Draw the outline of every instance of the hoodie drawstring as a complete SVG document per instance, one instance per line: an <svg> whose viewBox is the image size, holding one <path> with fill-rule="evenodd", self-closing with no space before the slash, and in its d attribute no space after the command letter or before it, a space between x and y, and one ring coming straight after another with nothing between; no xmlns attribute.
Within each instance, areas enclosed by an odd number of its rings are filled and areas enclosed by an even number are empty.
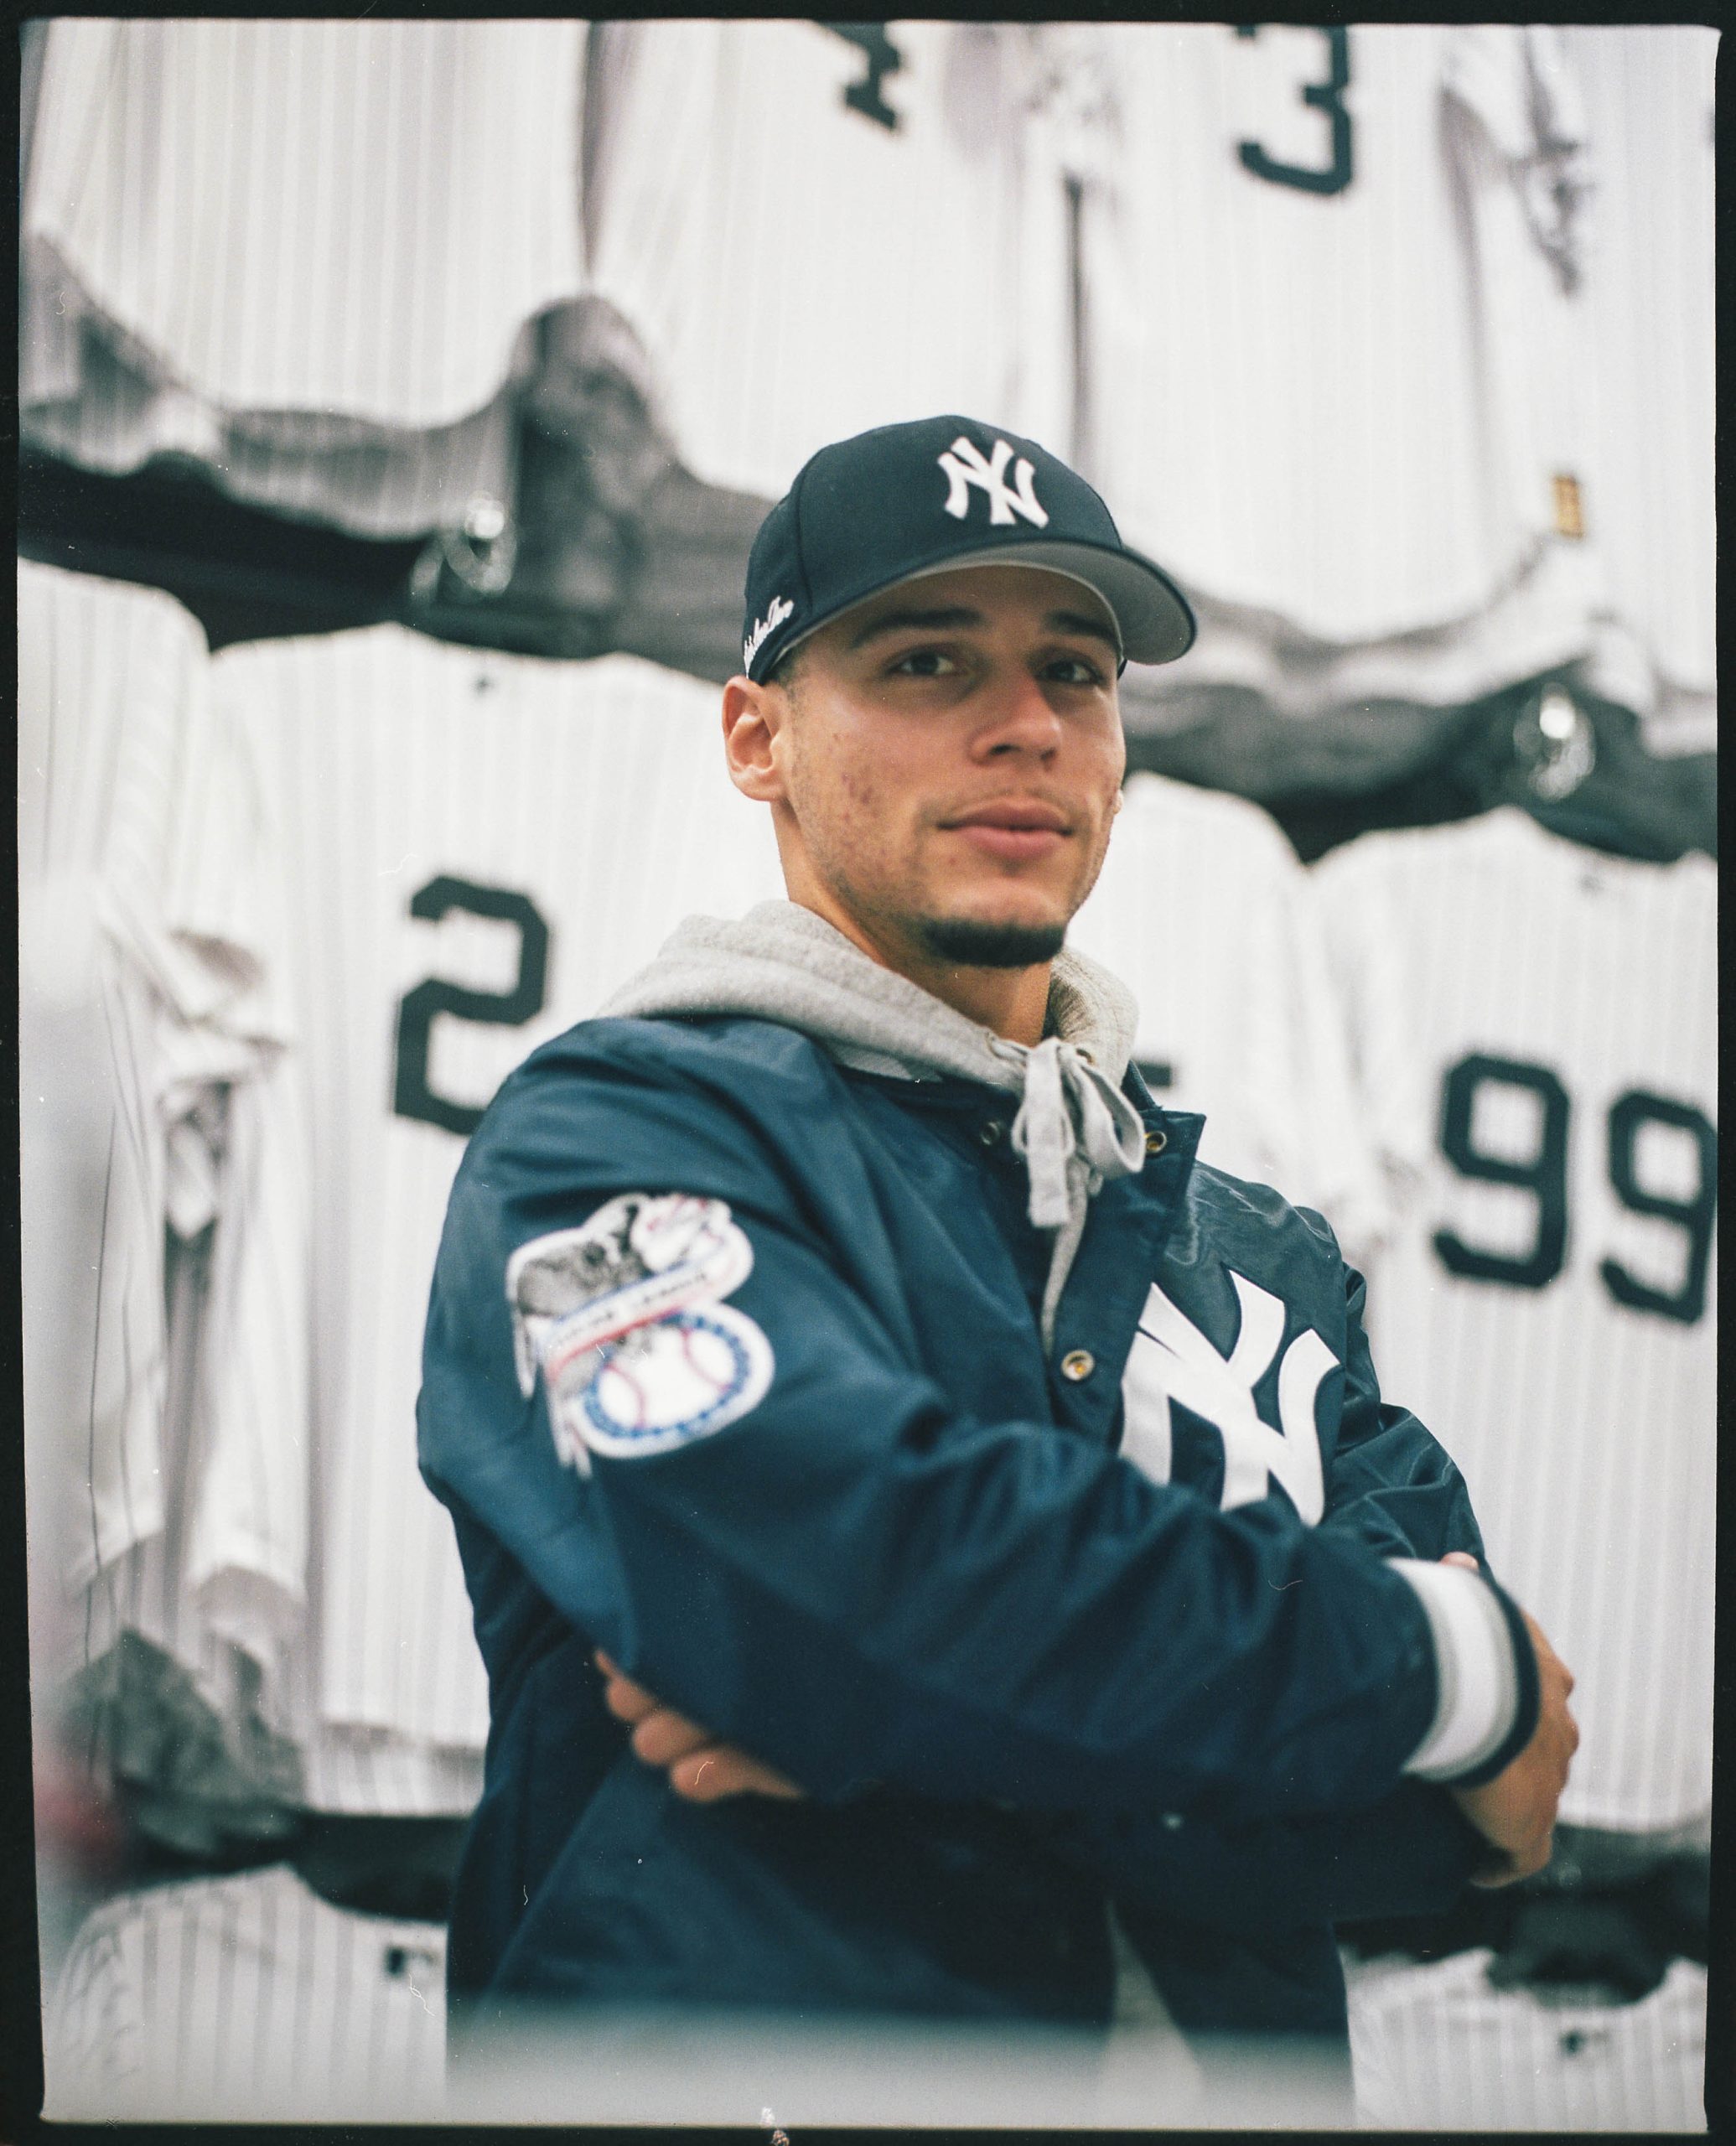
<svg viewBox="0 0 1736 2146"><path fill-rule="evenodd" d="M1052 1345L1054 1314L1083 1232L1088 1201L1106 1179L1137 1172L1143 1164L1145 1129L1136 1109L1075 1045L1052 1035L1029 1050L999 1041L997 1053L1009 1056L1017 1050L1023 1060L1023 1096L1011 1128L1011 1144L1026 1162L1029 1182L1028 1216L1034 1227L1056 1231L1041 1319L1045 1349Z"/></svg>

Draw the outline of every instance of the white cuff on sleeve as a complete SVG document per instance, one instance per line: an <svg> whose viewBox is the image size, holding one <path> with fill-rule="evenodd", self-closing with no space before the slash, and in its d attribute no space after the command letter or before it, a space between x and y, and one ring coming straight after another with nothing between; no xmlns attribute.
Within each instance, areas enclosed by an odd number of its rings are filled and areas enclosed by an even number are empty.
<svg viewBox="0 0 1736 2146"><path fill-rule="evenodd" d="M1513 1728L1520 1683L1506 1620L1495 1594L1479 1573L1467 1568L1395 1558L1388 1564L1413 1588L1429 1620L1437 1663L1438 1699L1433 1723L1403 1770L1427 1780L1448 1781L1474 1770L1493 1755Z"/></svg>

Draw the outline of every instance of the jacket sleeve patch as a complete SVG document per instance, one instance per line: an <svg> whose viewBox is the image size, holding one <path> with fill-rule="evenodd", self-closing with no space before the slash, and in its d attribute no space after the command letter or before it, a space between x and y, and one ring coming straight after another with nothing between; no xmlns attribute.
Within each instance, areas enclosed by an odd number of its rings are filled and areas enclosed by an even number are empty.
<svg viewBox="0 0 1736 2146"><path fill-rule="evenodd" d="M685 1195L629 1193L607 1203L579 1227L552 1233L519 1247L508 1262L505 1288L513 1315L516 1367L521 1390L528 1396L542 1371L557 1449L562 1459L588 1474L588 1449L614 1457L661 1453L722 1428L757 1405L769 1387L775 1365L770 1345L755 1321L721 1301L745 1280L754 1265L751 1245L723 1201Z"/></svg>

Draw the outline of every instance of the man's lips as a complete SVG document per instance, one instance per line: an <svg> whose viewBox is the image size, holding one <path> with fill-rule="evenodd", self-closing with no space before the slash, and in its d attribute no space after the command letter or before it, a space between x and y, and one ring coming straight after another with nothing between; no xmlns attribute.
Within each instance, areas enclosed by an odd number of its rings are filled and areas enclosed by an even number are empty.
<svg viewBox="0 0 1736 2146"><path fill-rule="evenodd" d="M1070 824L1057 807L1036 801L1003 801L979 806L941 822L946 830L959 832L971 846L987 854L1008 861L1023 861L1046 857L1071 836Z"/></svg>

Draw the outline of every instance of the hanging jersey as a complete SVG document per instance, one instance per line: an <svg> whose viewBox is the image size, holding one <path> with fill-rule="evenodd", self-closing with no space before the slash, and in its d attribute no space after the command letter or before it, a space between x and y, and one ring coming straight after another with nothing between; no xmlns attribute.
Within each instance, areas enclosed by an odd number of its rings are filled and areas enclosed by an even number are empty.
<svg viewBox="0 0 1736 2146"><path fill-rule="evenodd" d="M398 2121L434 2118L443 2108L445 1931L440 1924L360 1914L332 1905L281 1863L225 1878L205 1878L123 1894L103 1904L82 1926L65 1962L45 2018L46 2114L61 2121L303 2119Z"/></svg>
<svg viewBox="0 0 1736 2146"><path fill-rule="evenodd" d="M1547 345L1527 343L1536 301L1574 236L1566 212L1540 223L1527 175L1543 151L1544 47L1516 26L1361 25L1320 28L1278 24L1112 25L1121 127L1117 179L1088 223L1087 284L1096 386L1092 473L1132 542L1170 563L1190 591L1267 616L1267 627L1337 644L1368 642L1473 618L1531 578L1551 542L1570 527L1538 430L1555 365ZM1531 309L1511 314L1515 290Z"/></svg>
<svg viewBox="0 0 1736 2146"><path fill-rule="evenodd" d="M1599 669L1609 692L1645 714L1654 750L1708 751L1716 742L1715 333L1713 77L1718 33L1701 24L1619 26L1572 26L1562 33L1581 82L1599 151L1595 233L1585 276L1594 417L1587 474L1588 526L1608 562L1610 617Z"/></svg>
<svg viewBox="0 0 1736 2146"><path fill-rule="evenodd" d="M201 1111L214 1226L168 1248L169 1335L159 1480L163 1524L112 1563L88 1589L84 1615L84 1673L69 1695L78 1718L88 1718L95 1760L133 1787L135 1819L145 1832L189 1853L225 1839L278 1837L286 1808L301 1801L302 1771L288 1701L306 1632L311 1487L305 1439L309 1407L309 1221L301 1070L293 1059L268 1065Z"/></svg>
<svg viewBox="0 0 1736 2146"><path fill-rule="evenodd" d="M1070 944L1102 962L1132 990L1140 1008L1135 1058L1148 1084L1164 1106L1205 1112L1201 1159L1235 1174L1272 1184L1290 1200L1323 1210L1346 1243L1355 1238L1371 1193L1362 1181L1364 1146L1355 1130L1343 1031L1312 913L1309 879L1285 837L1266 813L1248 801L1145 772L1129 776L1100 880L1070 929Z"/></svg>
<svg viewBox="0 0 1736 2146"><path fill-rule="evenodd" d="M689 467L705 480L777 499L820 446L885 422L960 411L1064 445L1067 291L1058 173L1026 220L1023 128L1027 34L1018 26L921 21L876 25L686 19L609 25L609 105L591 183L593 288L618 306L644 336L662 382L672 436Z"/></svg>
<svg viewBox="0 0 1736 2146"><path fill-rule="evenodd" d="M466 1138L502 1076L538 1043L591 1011L691 910L733 913L781 889L768 815L733 790L723 765L716 689L625 656L575 666L455 649L391 626L360 633L231 648L215 660L220 699L269 806L271 853L282 912L271 939L286 1024L298 1041L304 1086L282 1107L298 1124L308 1199L313 1425L293 1431L314 1486L305 1688L289 1704L305 1744L308 1801L319 1808L428 1810L468 1808L487 1726L486 1691L449 1522L416 1472L414 1409L428 1284L452 1178ZM250 1218L249 1258L272 1278L301 1255L287 1181ZM209 1372L212 1454L273 1432L257 1409L225 1402L220 1366ZM246 1344L231 1361L231 1392L258 1385ZM236 1485L249 1480L244 1454L226 1464Z"/></svg>
<svg viewBox="0 0 1736 2146"><path fill-rule="evenodd" d="M1464 1470L1483 1521L1491 1562L1573 1669L1581 1740L1560 1811L1565 1822L1640 1832L1675 1829L1702 1816L1710 1797L1716 1318L1711 1281L1717 1210L1715 865L1698 853L1664 867L1604 856L1548 834L1521 811L1507 807L1455 827L1366 837L1324 860L1314 874L1350 1028L1365 1122L1395 1195L1387 1240L1370 1268L1370 1331L1383 1378L1409 1397Z"/></svg>
<svg viewBox="0 0 1736 2146"><path fill-rule="evenodd" d="M578 179L585 24L574 21L120 20L95 18L54 23L44 63L24 216L26 238L49 245L89 308L154 356L179 386L219 408L337 411L406 428L443 425L482 407L501 383L520 325L542 305L577 290L582 270Z"/></svg>
<svg viewBox="0 0 1736 2146"><path fill-rule="evenodd" d="M18 569L18 798L23 1340L32 1490L56 1522L47 1564L76 1594L164 1525L163 1428L168 1340L163 1255L165 1227L196 1228L210 1218L210 1164L199 1107L217 1086L254 1073L267 1044L238 1012L251 977L245 884L247 803L211 723L205 643L197 624L168 596L22 562ZM78 1666L83 1634L65 1630L72 1652L61 1668Z"/></svg>
<svg viewBox="0 0 1736 2146"><path fill-rule="evenodd" d="M1367 2128L1438 2133L1694 2133L1704 2128L1707 1971L1692 1960L1676 1960L1656 1989L1627 2004L1593 2001L1570 1988L1501 1987L1489 1979L1494 1955L1482 1946L1417 1965L1406 1957L1373 1960L1347 1974L1350 2026L1358 2121Z"/></svg>

